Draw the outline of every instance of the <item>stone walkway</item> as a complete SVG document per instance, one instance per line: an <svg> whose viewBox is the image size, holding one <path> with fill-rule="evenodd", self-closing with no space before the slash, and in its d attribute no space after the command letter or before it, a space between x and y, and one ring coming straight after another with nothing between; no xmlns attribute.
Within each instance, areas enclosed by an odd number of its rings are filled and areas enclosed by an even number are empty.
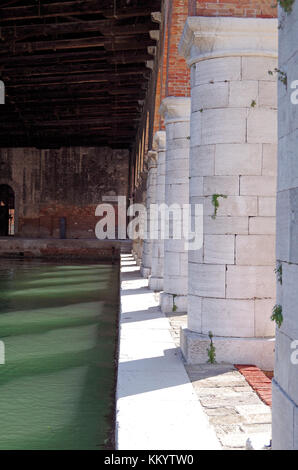
<svg viewBox="0 0 298 470"><path fill-rule="evenodd" d="M246 449L248 438L254 449L262 448L265 444L269 444L271 437L271 409L262 402L243 377L232 365L185 365L179 347L179 329L186 324L186 315L173 314L168 318L160 311L158 294L148 290L148 281L140 276L140 271L131 255L122 255L122 265L120 347L117 393L117 448L121 450L154 449L174 450L193 449Z"/></svg>
<svg viewBox="0 0 298 470"><path fill-rule="evenodd" d="M140 277L140 271L130 255L122 255L121 279L121 304L120 345L117 391L117 450L186 450L221 449L220 445L213 429L197 398L183 364L180 351L176 346L171 336L169 320L160 312L158 295L148 289L148 281Z"/></svg>
<svg viewBox="0 0 298 470"><path fill-rule="evenodd" d="M257 449L262 448L265 444L269 445L271 438L271 408L263 403L244 378L234 366L217 364L213 365L206 364L204 365L185 365L187 372L202 406L209 418L209 422L213 425L217 435L224 449L245 449L247 446L247 439L251 441L253 448ZM186 326L186 315L176 314L171 314L169 318L172 330L172 335L177 347L179 344L179 335L180 327Z"/></svg>

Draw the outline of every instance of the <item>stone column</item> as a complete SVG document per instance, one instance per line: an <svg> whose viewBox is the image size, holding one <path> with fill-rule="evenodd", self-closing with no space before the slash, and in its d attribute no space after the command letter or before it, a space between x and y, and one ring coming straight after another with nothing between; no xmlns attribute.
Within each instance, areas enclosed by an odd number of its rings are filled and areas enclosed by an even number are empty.
<svg viewBox="0 0 298 470"><path fill-rule="evenodd" d="M151 204L155 204L156 196L156 189L157 167L157 151L149 151L147 158L148 171L147 182L146 207L147 211L147 237L143 243L143 249L142 260L141 273L143 277L147 278L151 275L152 259L152 241L149 236L150 224L150 208Z"/></svg>
<svg viewBox="0 0 298 470"><path fill-rule="evenodd" d="M165 201L168 207L177 204L182 208L184 204L189 204L189 153L190 131L189 125L190 115L190 98L178 97L168 97L163 100L160 111L165 120L167 145L166 156ZM180 312L187 312L187 272L188 254L185 248L185 239L174 239L172 227L170 227L170 237L164 241L164 291L161 295L161 307L162 311L168 313L174 310Z"/></svg>
<svg viewBox="0 0 298 470"><path fill-rule="evenodd" d="M153 140L153 148L157 153L157 164L156 187L155 203L158 205L165 203L165 164L166 142L166 133L163 131L157 131ZM149 286L152 291L161 291L163 287L164 259L164 242L160 236L160 227L159 225L155 239L152 240L152 258L151 275L149 279Z"/></svg>
<svg viewBox="0 0 298 470"><path fill-rule="evenodd" d="M187 20L179 49L190 65L192 94L190 171L190 200L192 204L202 203L204 208L203 245L201 250L189 253L189 287L188 329L182 330L181 343L186 360L191 363L204 363L208 360L207 349L210 345L209 332L214 335L217 362L240 363L252 363L269 370L273 368L274 327L270 319L272 308L275 302L275 217L277 125L276 110L276 77L268 73L277 67L277 23L276 19L191 17Z"/></svg>
<svg viewBox="0 0 298 470"><path fill-rule="evenodd" d="M297 86L298 74L297 63L298 47L297 38L298 16L298 2L294 3L292 12L287 16L281 8L279 12L282 27L279 31L279 62L278 69L287 76L287 86L279 80L279 101L278 105L279 113L278 117L279 125L278 185L277 202L277 299L276 303L283 317L282 326L276 328L275 375L272 385L273 401L272 414L273 450L298 450L298 444L298 317L297 313L298 307L298 156L297 152L298 132L298 99Z"/></svg>

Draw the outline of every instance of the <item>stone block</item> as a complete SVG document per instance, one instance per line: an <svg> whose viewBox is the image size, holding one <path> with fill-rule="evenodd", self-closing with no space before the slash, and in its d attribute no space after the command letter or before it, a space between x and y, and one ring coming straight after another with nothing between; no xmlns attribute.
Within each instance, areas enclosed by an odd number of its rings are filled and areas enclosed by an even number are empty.
<svg viewBox="0 0 298 470"><path fill-rule="evenodd" d="M283 301L282 303L284 320L281 328L283 332L291 338L298 339L298 326L297 317L298 295L298 264L293 264L283 263L282 278L282 289Z"/></svg>
<svg viewBox="0 0 298 470"><path fill-rule="evenodd" d="M221 82L241 79L241 57L224 57L222 58L216 58L209 60L199 62L196 64L195 83L197 85L213 82Z"/></svg>
<svg viewBox="0 0 298 470"><path fill-rule="evenodd" d="M203 299L202 314L202 333L207 335L210 330L215 336L251 337L254 337L254 301L252 300L212 299Z"/></svg>
<svg viewBox="0 0 298 470"><path fill-rule="evenodd" d="M256 103L258 102L258 81L251 81L253 80L248 81L242 80L244 81L231 81L230 85L229 106L234 107L246 107L250 108L253 101Z"/></svg>
<svg viewBox="0 0 298 470"><path fill-rule="evenodd" d="M257 266L274 266L275 258L275 237L272 235L238 235L236 238L236 265Z"/></svg>
<svg viewBox="0 0 298 470"><path fill-rule="evenodd" d="M193 196L197 197L198 196L203 196L204 193L203 188L204 190L203 186L204 178L199 176L191 176L189 182L189 193Z"/></svg>
<svg viewBox="0 0 298 470"><path fill-rule="evenodd" d="M201 332L202 324L202 298L197 296L192 295L188 295L188 308L187 312L188 328L193 331L200 332Z"/></svg>
<svg viewBox="0 0 298 470"><path fill-rule="evenodd" d="M151 276L149 279L149 287L152 291L157 292L159 292L163 290L163 278L160 278Z"/></svg>
<svg viewBox="0 0 298 470"><path fill-rule="evenodd" d="M227 289L226 297L229 298L240 299L271 298L275 297L276 280L274 271L272 266L227 266Z"/></svg>
<svg viewBox="0 0 298 470"><path fill-rule="evenodd" d="M252 235L275 235L276 229L276 218L274 217L250 217L249 220L249 234Z"/></svg>
<svg viewBox="0 0 298 470"><path fill-rule="evenodd" d="M277 111L272 109L259 108L255 108L250 110L248 115L247 122L247 143L277 143Z"/></svg>
<svg viewBox="0 0 298 470"><path fill-rule="evenodd" d="M214 175L214 165L215 145L207 145L203 146L192 147L190 153L190 176L208 176Z"/></svg>
<svg viewBox="0 0 298 470"><path fill-rule="evenodd" d="M191 147L199 146L203 144L202 139L202 113L199 111L191 113L190 126L190 142L189 142Z"/></svg>
<svg viewBox="0 0 298 470"><path fill-rule="evenodd" d="M275 74L271 75L268 74L268 71L273 71L277 66L277 59L273 58L261 57L242 57L242 79L245 80L276 81Z"/></svg>
<svg viewBox="0 0 298 470"><path fill-rule="evenodd" d="M295 408L294 404L280 387L274 379L272 382L272 446L273 450L293 450L294 448L293 436L294 422L294 412Z"/></svg>
<svg viewBox="0 0 298 470"><path fill-rule="evenodd" d="M255 337L274 337L275 333L275 323L271 321L270 316L271 318L273 306L275 305L275 299L262 299L258 300L255 300Z"/></svg>
<svg viewBox="0 0 298 470"><path fill-rule="evenodd" d="M209 216L204 217L204 233L207 234L228 234L226 235L233 234L231 235L238 234L248 234L248 217L243 216L243 217L221 216L217 216L214 220Z"/></svg>
<svg viewBox="0 0 298 470"><path fill-rule="evenodd" d="M207 265L201 264L189 263L189 294L204 297L225 297L225 266L217 265Z"/></svg>
<svg viewBox="0 0 298 470"><path fill-rule="evenodd" d="M277 174L277 145L275 144L263 144L263 155L262 170L262 174L265 175L270 176L274 176L274 178Z"/></svg>
<svg viewBox="0 0 298 470"><path fill-rule="evenodd" d="M235 260L235 246L235 237L232 235L204 235L204 263L209 264L234 264Z"/></svg>
<svg viewBox="0 0 298 470"><path fill-rule="evenodd" d="M173 295L182 296L186 296L188 291L188 281L187 276L184 277L180 275L175 277L173 276L168 276L165 270L164 277L164 292ZM185 311L187 310L182 310Z"/></svg>
<svg viewBox="0 0 298 470"><path fill-rule="evenodd" d="M202 145L207 144L230 143L244 143L246 140L246 109L226 108L224 109L208 109L200 113L202 118L202 130L201 139Z"/></svg>
<svg viewBox="0 0 298 470"><path fill-rule="evenodd" d="M262 148L261 144L217 144L215 151L215 175L261 175L262 167Z"/></svg>
<svg viewBox="0 0 298 470"><path fill-rule="evenodd" d="M169 276L173 275L174 276L180 274L181 268L180 257L180 253L174 252L169 253L166 246L165 248L164 269L166 274Z"/></svg>
<svg viewBox="0 0 298 470"><path fill-rule="evenodd" d="M276 198L274 197L258 197L258 215L267 217L268 216L273 216L273 218L276 214Z"/></svg>
<svg viewBox="0 0 298 470"><path fill-rule="evenodd" d="M215 194L234 195L239 195L239 176L205 176L203 183L203 195L207 196Z"/></svg>
<svg viewBox="0 0 298 470"><path fill-rule="evenodd" d="M277 220L278 222L276 226L276 249L277 259L281 261L289 261L290 255L290 241L291 219L290 202L290 198L289 191L282 191L277 193L277 198L276 202L277 210Z"/></svg>
<svg viewBox="0 0 298 470"><path fill-rule="evenodd" d="M231 216L229 217L256 216L257 214L257 197L249 196L229 196L226 198L221 197L218 199L219 205L217 213L217 216ZM214 214L214 207L212 204L211 197L204 201L204 215L210 215Z"/></svg>
<svg viewBox="0 0 298 470"><path fill-rule="evenodd" d="M214 83L209 83L197 86L192 89L192 112L198 111L202 109L218 108L222 108L228 106L229 96L229 84L226 82L218 82Z"/></svg>
<svg viewBox="0 0 298 470"><path fill-rule="evenodd" d="M277 85L276 81L270 81L266 80L268 81L260 81L259 84L259 106L262 107L268 107L276 109L277 107Z"/></svg>
<svg viewBox="0 0 298 470"><path fill-rule="evenodd" d="M273 370L274 356L274 340L266 338L247 338L225 337L214 336L213 341L216 348L216 360L218 364L223 363L236 364L255 364L263 370ZM210 346L210 340L208 336L191 331L183 328L180 335L182 353L185 359L188 364L205 364L208 360L207 350ZM256 405L260 403L259 398L253 393L251 394L252 400L246 395L243 400L243 405ZM215 397L213 406L209 403L210 407L214 407L224 405ZM242 403L238 396L233 403L239 407Z"/></svg>
<svg viewBox="0 0 298 470"><path fill-rule="evenodd" d="M276 176L240 176L240 194L244 196L275 196L276 192Z"/></svg>
<svg viewBox="0 0 298 470"><path fill-rule="evenodd" d="M160 296L160 301L161 309L163 313L179 312L182 313L187 312L187 296L182 296L178 295L174 297L172 295L165 292L162 292Z"/></svg>

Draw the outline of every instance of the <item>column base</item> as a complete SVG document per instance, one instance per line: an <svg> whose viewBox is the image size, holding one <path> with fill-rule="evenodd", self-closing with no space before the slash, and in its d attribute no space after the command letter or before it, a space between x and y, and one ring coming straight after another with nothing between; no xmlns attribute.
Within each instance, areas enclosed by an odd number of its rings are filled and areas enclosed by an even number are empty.
<svg viewBox="0 0 298 470"><path fill-rule="evenodd" d="M160 303L161 309L163 313L172 313L170 312L186 313L187 311L188 300L187 296L178 295L174 296L171 294L164 292L163 291L160 297Z"/></svg>
<svg viewBox="0 0 298 470"><path fill-rule="evenodd" d="M216 351L216 363L244 364L253 364L263 370L272 371L274 368L274 354L275 338L248 338L224 337L214 336L213 341ZM202 364L207 363L208 359L207 349L210 347L210 340L208 336L194 332L186 328L181 328L180 333L180 342L183 355L188 364Z"/></svg>
<svg viewBox="0 0 298 470"><path fill-rule="evenodd" d="M151 268L149 268L141 266L140 272L141 272L142 277L146 278L147 280L150 276L151 272Z"/></svg>
<svg viewBox="0 0 298 470"><path fill-rule="evenodd" d="M159 292L163 290L163 278L159 278L150 276L149 281L149 288L153 291L157 291Z"/></svg>

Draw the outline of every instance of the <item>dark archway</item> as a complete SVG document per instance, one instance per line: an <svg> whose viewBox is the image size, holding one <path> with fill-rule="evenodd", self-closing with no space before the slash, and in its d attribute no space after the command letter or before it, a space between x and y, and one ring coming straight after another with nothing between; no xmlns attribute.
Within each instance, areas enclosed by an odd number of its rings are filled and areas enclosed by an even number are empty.
<svg viewBox="0 0 298 470"><path fill-rule="evenodd" d="M14 235L15 229L14 231L15 215L15 195L13 189L8 185L2 184L0 187L0 236L10 236Z"/></svg>

